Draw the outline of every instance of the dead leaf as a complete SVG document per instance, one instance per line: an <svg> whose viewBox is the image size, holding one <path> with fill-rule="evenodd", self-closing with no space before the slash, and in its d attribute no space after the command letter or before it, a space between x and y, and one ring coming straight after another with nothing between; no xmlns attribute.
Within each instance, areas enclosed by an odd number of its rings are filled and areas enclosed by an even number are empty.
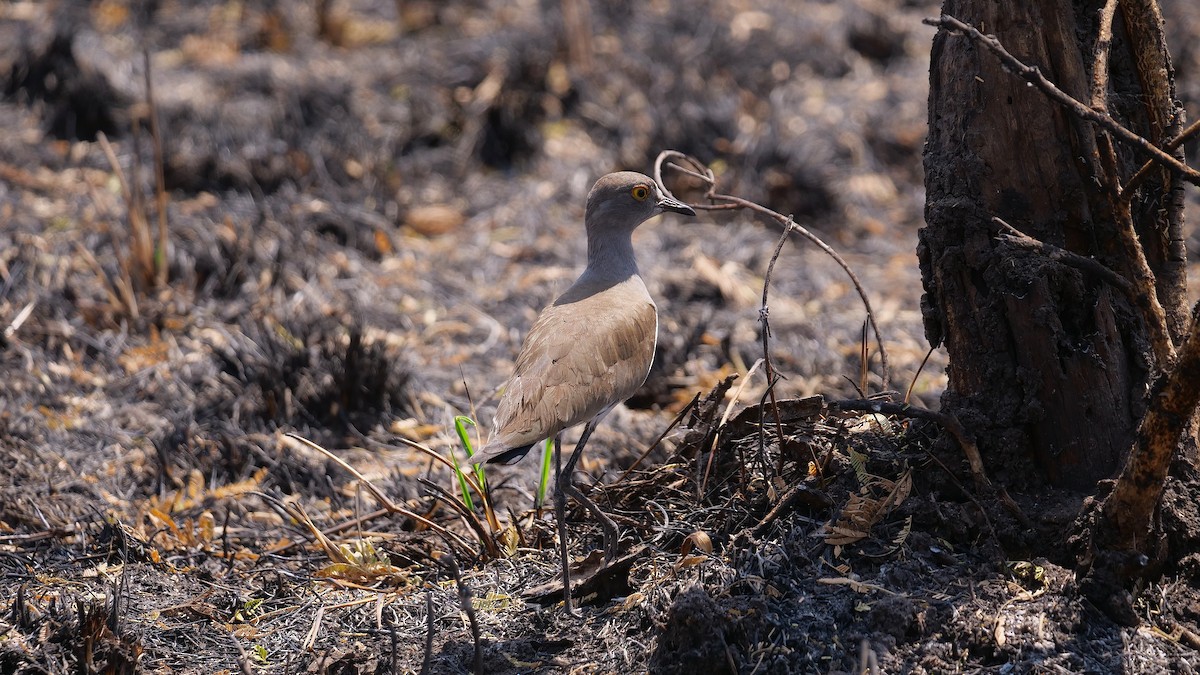
<svg viewBox="0 0 1200 675"><path fill-rule="evenodd" d="M708 534L701 530L697 530L686 537L681 546L681 554L687 556L693 549L698 549L707 554L711 554L713 550L713 545L711 539Z"/></svg>
<svg viewBox="0 0 1200 675"><path fill-rule="evenodd" d="M460 209L445 204L432 204L415 207L409 211L405 220L405 225L422 235L429 237L443 235L455 230L465 222L465 216Z"/></svg>

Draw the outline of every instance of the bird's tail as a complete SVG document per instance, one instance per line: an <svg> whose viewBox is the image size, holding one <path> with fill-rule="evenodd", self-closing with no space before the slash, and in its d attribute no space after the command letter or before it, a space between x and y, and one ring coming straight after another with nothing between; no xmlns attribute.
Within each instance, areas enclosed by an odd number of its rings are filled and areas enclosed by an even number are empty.
<svg viewBox="0 0 1200 675"><path fill-rule="evenodd" d="M471 456L468 460L468 464L475 464L486 463L511 465L521 460L535 444L513 447L507 447L503 444L492 441L484 446L480 451Z"/></svg>

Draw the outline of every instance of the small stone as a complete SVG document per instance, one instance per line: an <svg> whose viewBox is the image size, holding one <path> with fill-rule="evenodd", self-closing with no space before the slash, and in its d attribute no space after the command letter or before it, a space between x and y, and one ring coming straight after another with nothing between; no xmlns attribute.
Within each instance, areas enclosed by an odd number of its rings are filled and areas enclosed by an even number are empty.
<svg viewBox="0 0 1200 675"><path fill-rule="evenodd" d="M413 208L408 213L405 219L405 224L416 232L425 236L440 236L455 230L465 222L465 214L460 210L452 206L444 204L431 204Z"/></svg>

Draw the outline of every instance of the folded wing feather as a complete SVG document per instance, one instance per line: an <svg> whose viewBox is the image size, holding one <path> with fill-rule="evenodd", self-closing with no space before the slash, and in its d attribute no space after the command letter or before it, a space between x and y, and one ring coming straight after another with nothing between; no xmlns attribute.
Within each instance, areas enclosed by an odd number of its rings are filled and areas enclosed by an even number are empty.
<svg viewBox="0 0 1200 675"><path fill-rule="evenodd" d="M624 282L588 293L569 292L541 313L524 341L513 375L506 386L496 414L492 440L477 456L481 461L501 457L506 452L553 436L563 429L585 422L609 407L630 397L644 382L653 360L657 328L656 309L640 278L635 276Z"/></svg>

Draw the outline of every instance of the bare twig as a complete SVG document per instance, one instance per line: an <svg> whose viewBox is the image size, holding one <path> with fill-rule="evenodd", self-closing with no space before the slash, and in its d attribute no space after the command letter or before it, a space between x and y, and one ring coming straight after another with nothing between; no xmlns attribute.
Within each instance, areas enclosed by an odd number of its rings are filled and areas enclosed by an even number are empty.
<svg viewBox="0 0 1200 675"><path fill-rule="evenodd" d="M932 346L927 352L921 363L912 378L903 398L903 403L908 404L910 400L917 381L932 354L936 350Z"/></svg>
<svg viewBox="0 0 1200 675"><path fill-rule="evenodd" d="M1200 396L1200 313L1194 310L1188 335L1182 346L1178 362L1153 387L1147 399L1149 407L1138 428L1134 446L1111 494L1103 505L1103 512L1112 529L1106 534L1118 549L1147 551L1149 547L1145 540L1153 515L1159 504L1171 459L1196 412Z"/></svg>
<svg viewBox="0 0 1200 675"><path fill-rule="evenodd" d="M754 537L761 537L765 535L772 524L788 511L798 502L804 503L813 508L822 509L827 509L833 506L833 500L825 492L815 489L802 481L791 487L762 519L758 524L748 528Z"/></svg>
<svg viewBox="0 0 1200 675"><path fill-rule="evenodd" d="M1137 188L1149 175L1152 169L1156 164L1154 160L1147 160L1139 169L1126 183L1121 192L1121 198L1128 202ZM1184 143L1200 134L1200 119L1190 125L1177 136L1169 141L1164 146L1164 151L1171 152L1176 150Z"/></svg>
<svg viewBox="0 0 1200 675"><path fill-rule="evenodd" d="M1141 312L1149 333L1149 338L1160 369L1167 370L1175 360L1175 347L1167 326L1166 314L1158 296L1155 276L1150 267L1140 240L1134 228L1130 202L1122 198L1115 150L1110 136L1099 134L1098 139L1101 160L1107 176L1103 179L1108 192L1121 243L1124 247L1135 292L1134 297L1135 305Z"/></svg>
<svg viewBox="0 0 1200 675"><path fill-rule="evenodd" d="M245 675L254 675L254 669L250 658L247 652L242 646L238 637L230 635L231 641L239 653L238 664L240 671Z"/></svg>
<svg viewBox="0 0 1200 675"><path fill-rule="evenodd" d="M766 402L772 395L774 388L780 380L778 376L768 381L767 390L763 393L758 405L760 415L759 420L759 432L757 436L758 443L757 447L759 465L764 474L767 472L766 434L761 431L766 428L765 415ZM783 439L781 435L778 439L780 451L776 474L782 473L783 461Z"/></svg>
<svg viewBox="0 0 1200 675"><path fill-rule="evenodd" d="M805 228L795 223L793 219L754 202L735 196L717 193L715 174L696 158L674 150L667 150L659 153L654 164L654 178L658 187L664 194L674 196L662 181L662 166L669 160L679 160L692 167L682 166L673 162L668 165L675 170L703 181L706 186L705 198L714 203L689 205L698 210L724 210L747 209L772 218L788 231L798 234L815 245L838 264L850 279L864 306L880 352L882 375L882 388L886 390L889 384L890 372L889 359L869 299L858 277L840 255L817 236Z"/></svg>
<svg viewBox="0 0 1200 675"><path fill-rule="evenodd" d="M399 635L393 622L389 620L387 625L390 644L390 663L392 675L399 675L399 662L398 649Z"/></svg>
<svg viewBox="0 0 1200 675"><path fill-rule="evenodd" d="M770 350L769 341L771 336L768 297L771 277L783 247L790 234L796 226L793 218L789 216L785 227L777 243L770 260L764 278L759 319L762 325L762 341L763 361L768 384L774 383L777 379L770 356ZM782 449L784 435L774 386L769 386L768 391L776 426L778 443ZM783 453L779 453L779 465L775 474L782 473Z"/></svg>
<svg viewBox="0 0 1200 675"><path fill-rule="evenodd" d="M420 671L421 675L428 675L430 672L434 635L434 618L432 592L428 589L425 595L427 616L426 617L426 630L425 651L421 669Z"/></svg>
<svg viewBox="0 0 1200 675"><path fill-rule="evenodd" d="M1130 281L1094 258L1087 257L1039 240L1021 232L999 217L993 217L992 222L1001 227L1004 232L996 238L1008 244L1026 250L1039 252L1047 258L1075 268L1098 277L1124 294L1132 303L1136 304L1135 289Z"/></svg>
<svg viewBox="0 0 1200 675"><path fill-rule="evenodd" d="M1117 0L1106 0L1105 4L1100 13L1100 23L1094 52L1091 95L1091 107L1096 110L1107 113L1108 63L1112 40L1112 27L1113 19L1117 5Z"/></svg>
<svg viewBox="0 0 1200 675"><path fill-rule="evenodd" d="M478 623L472 601L472 594L470 588L463 580L455 558L451 553L441 557L441 562L448 568L456 584L459 594L460 608L467 616L471 631L474 646L473 661L473 674L482 675L483 671L480 629Z"/></svg>
<svg viewBox="0 0 1200 675"><path fill-rule="evenodd" d="M697 393L689 403L682 408L672 421L635 461L632 465L625 470L615 483L623 483L630 473L635 470L646 457L658 447L665 438L682 420L685 415L696 406L700 398L700 393Z"/></svg>
<svg viewBox="0 0 1200 675"><path fill-rule="evenodd" d="M865 396L868 389L868 371L869 349L869 338L865 321L861 328L860 347L860 366L859 379L857 385L859 392Z"/></svg>
<svg viewBox="0 0 1200 675"><path fill-rule="evenodd" d="M1091 108L1064 92L1046 78L1038 67L1027 65L1014 56L993 36L983 34L974 27L948 15L943 15L938 18L929 18L922 21L927 25L963 33L993 53L1007 69L1038 88L1050 98L1079 117L1098 124L1113 135L1177 173L1190 183L1200 185L1200 172L1190 167L1156 146L1152 142L1123 126L1104 111Z"/></svg>
<svg viewBox="0 0 1200 675"><path fill-rule="evenodd" d="M147 49L143 47L143 56L146 97L154 155L154 165L156 184L156 205L158 213L158 239L154 252L155 280L158 287L166 286L168 271L167 254L168 238L167 215L168 197L165 184L164 153L152 83L150 57Z"/></svg>
<svg viewBox="0 0 1200 675"><path fill-rule="evenodd" d="M939 466L953 486L970 501L976 508L981 515L989 531L996 538L996 531L986 510L976 497L961 482L958 477L937 455L933 453L931 448L924 448L927 457ZM1018 509L1015 513L1019 516L1023 515ZM1023 520L1022 522L1027 524L1029 521Z"/></svg>

